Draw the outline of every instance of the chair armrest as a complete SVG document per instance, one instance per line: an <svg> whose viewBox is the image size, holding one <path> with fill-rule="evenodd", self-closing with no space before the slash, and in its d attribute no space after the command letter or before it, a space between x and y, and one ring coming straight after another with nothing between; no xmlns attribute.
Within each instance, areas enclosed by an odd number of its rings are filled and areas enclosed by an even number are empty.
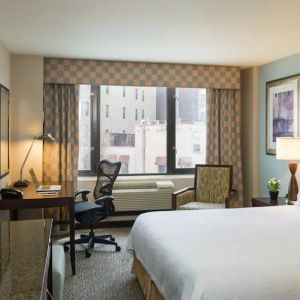
<svg viewBox="0 0 300 300"><path fill-rule="evenodd" d="M185 204L191 202L193 202L195 198L195 189L192 187L187 187L176 192L172 193L172 209L176 210L177 207Z"/></svg>
<svg viewBox="0 0 300 300"><path fill-rule="evenodd" d="M229 195L225 200L225 208L238 208L240 206L239 203L239 194L237 190L233 189L232 188Z"/></svg>
<svg viewBox="0 0 300 300"><path fill-rule="evenodd" d="M102 205L107 214L108 214L115 211L115 207L112 201L114 200L114 197L110 195L104 195L106 196L102 196L96 199L95 198L95 203L99 205Z"/></svg>
<svg viewBox="0 0 300 300"><path fill-rule="evenodd" d="M91 192L90 191L85 189L81 189L75 192L75 197L78 197L76 196L81 195L83 201L88 201L87 195Z"/></svg>

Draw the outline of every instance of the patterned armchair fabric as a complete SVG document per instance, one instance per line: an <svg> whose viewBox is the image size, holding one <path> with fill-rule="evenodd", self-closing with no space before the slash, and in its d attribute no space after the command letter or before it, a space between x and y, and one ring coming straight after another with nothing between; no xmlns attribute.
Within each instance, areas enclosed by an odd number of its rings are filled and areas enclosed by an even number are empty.
<svg viewBox="0 0 300 300"><path fill-rule="evenodd" d="M222 208L229 207L229 201L232 197L231 191L232 173L232 166L223 165L195 165L195 187L191 188L186 188L177 192L173 193L173 209L183 209L188 210Z"/></svg>
<svg viewBox="0 0 300 300"><path fill-rule="evenodd" d="M193 189L189 190L186 191L186 192L179 194L176 198L176 206L178 207L184 205L185 205L194 201L195 199L195 190Z"/></svg>
<svg viewBox="0 0 300 300"><path fill-rule="evenodd" d="M230 167L226 166L222 167L223 166L196 166L196 199L194 199L198 202L213 203L225 203L225 199L229 196L230 190L230 184L231 180Z"/></svg>

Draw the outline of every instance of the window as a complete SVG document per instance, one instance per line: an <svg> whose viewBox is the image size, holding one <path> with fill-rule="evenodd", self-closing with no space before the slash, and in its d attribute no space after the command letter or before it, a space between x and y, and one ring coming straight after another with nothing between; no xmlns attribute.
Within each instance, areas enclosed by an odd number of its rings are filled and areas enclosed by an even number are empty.
<svg viewBox="0 0 300 300"><path fill-rule="evenodd" d="M206 89L194 89L153 87L109 86L109 95L107 91L107 86L98 86L80 85L79 140L79 169L80 175L95 175L96 167L100 159L120 160L122 164L120 174L134 174L181 173L192 172L195 163L205 163L206 135ZM140 90L143 103L136 104L137 90ZM126 107L123 100L126 90Z"/></svg>
<svg viewBox="0 0 300 300"><path fill-rule="evenodd" d="M122 95L123 93L123 98L127 97L126 96L126 90L124 85L123 87L123 91Z"/></svg>
<svg viewBox="0 0 300 300"><path fill-rule="evenodd" d="M106 115L106 118L110 117L109 116L109 105L105 105L106 110L106 114L105 112Z"/></svg>
<svg viewBox="0 0 300 300"><path fill-rule="evenodd" d="M194 144L193 147L193 151L197 153L200 153L200 144Z"/></svg>
<svg viewBox="0 0 300 300"><path fill-rule="evenodd" d="M80 140L79 147L79 161L78 168L83 171L87 171L91 169L91 108L91 89L89 85L82 85L80 87L79 100L80 98L79 105L80 109L79 110L79 142Z"/></svg>
<svg viewBox="0 0 300 300"><path fill-rule="evenodd" d="M176 144L176 168L192 168L197 163L205 163L205 151L200 152L200 148L205 150L206 146L206 89L188 88L176 88L175 93L177 101L176 102L176 138L175 136Z"/></svg>
<svg viewBox="0 0 300 300"><path fill-rule="evenodd" d="M138 100L138 89L135 89L135 99Z"/></svg>
<svg viewBox="0 0 300 300"><path fill-rule="evenodd" d="M109 94L109 86L106 86L106 94Z"/></svg>
<svg viewBox="0 0 300 300"><path fill-rule="evenodd" d="M123 107L122 114L123 119L127 118L126 117L126 109L127 108Z"/></svg>

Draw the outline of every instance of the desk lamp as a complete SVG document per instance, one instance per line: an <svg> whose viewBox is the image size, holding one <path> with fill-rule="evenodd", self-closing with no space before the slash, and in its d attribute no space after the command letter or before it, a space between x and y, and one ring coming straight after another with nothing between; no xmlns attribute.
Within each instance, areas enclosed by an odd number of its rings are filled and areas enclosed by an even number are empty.
<svg viewBox="0 0 300 300"><path fill-rule="evenodd" d="M25 158L20 170L20 179L15 182L14 183L14 187L25 187L29 185L29 181L25 179L23 179L23 169L29 156L29 155L36 140L39 140L51 142L55 141L54 137L49 133L47 134L43 134L39 136L34 137L34 138L28 151Z"/></svg>
<svg viewBox="0 0 300 300"><path fill-rule="evenodd" d="M300 159L300 137L279 137L277 138L276 139L276 158L282 160L288 160L290 161L289 166L289 168L291 175L288 192L288 199L291 201L296 201L297 199L298 190L298 186L295 174L297 170L297 163Z"/></svg>

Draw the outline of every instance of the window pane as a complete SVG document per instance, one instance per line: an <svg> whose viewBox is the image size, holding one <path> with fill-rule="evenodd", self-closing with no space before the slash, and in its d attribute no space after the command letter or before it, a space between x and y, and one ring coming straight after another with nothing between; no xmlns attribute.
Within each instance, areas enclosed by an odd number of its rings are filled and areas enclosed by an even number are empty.
<svg viewBox="0 0 300 300"><path fill-rule="evenodd" d="M79 161L78 170L91 170L91 89L90 85L80 85L79 94Z"/></svg>
<svg viewBox="0 0 300 300"><path fill-rule="evenodd" d="M205 163L206 151L206 89L184 88L176 88L176 151L176 168L193 168L196 163Z"/></svg>
<svg viewBox="0 0 300 300"><path fill-rule="evenodd" d="M100 159L120 160L122 163L121 174L154 173L166 173L166 88L147 87L113 86L109 86L109 93L106 92L107 87L101 86L100 91ZM105 106L109 104L109 118L105 117ZM142 95L142 101L137 101L139 95Z"/></svg>

